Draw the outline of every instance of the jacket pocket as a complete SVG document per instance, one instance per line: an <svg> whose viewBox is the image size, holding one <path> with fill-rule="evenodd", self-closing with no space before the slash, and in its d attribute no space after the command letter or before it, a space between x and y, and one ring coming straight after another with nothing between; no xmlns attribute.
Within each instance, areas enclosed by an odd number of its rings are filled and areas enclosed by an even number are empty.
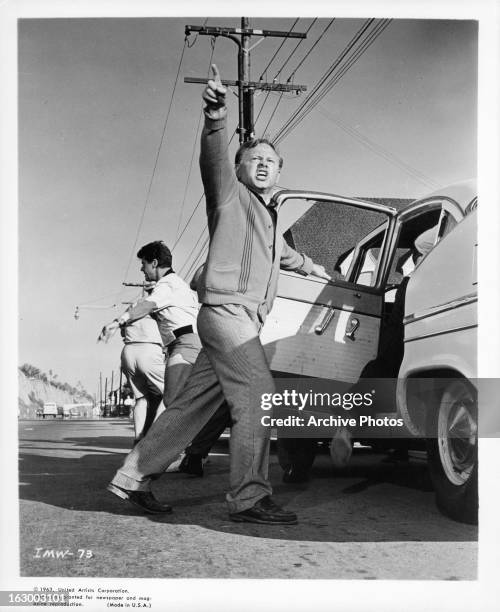
<svg viewBox="0 0 500 612"><path fill-rule="evenodd" d="M206 284L207 289L216 290L220 292L228 292L232 293L237 291L240 272L240 266L232 263L230 264L224 264L211 265L207 271Z"/></svg>

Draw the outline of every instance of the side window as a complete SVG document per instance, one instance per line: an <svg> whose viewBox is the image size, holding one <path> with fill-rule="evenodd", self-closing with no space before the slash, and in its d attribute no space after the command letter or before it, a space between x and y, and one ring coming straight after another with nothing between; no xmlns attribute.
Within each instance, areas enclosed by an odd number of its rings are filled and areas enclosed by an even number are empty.
<svg viewBox="0 0 500 612"><path fill-rule="evenodd" d="M372 286L374 284L376 271L380 249L368 248L362 255L359 272L354 281L357 284L368 286Z"/></svg>
<svg viewBox="0 0 500 612"><path fill-rule="evenodd" d="M304 199L298 198L289 198L284 203L280 211L280 218L292 220L291 224L282 228L286 241L296 250L307 254L317 263L323 265L334 281L345 281L367 286L375 286L376 277L387 220L387 213L334 201L307 201L308 209L300 215L293 212L305 209Z"/></svg>
<svg viewBox="0 0 500 612"><path fill-rule="evenodd" d="M443 216L440 206L430 210L425 210L401 223L398 232L398 236L395 250L393 254L386 285L399 285L405 276L410 276L417 265L432 249L439 239L439 232L445 227L448 220L454 221L446 212Z"/></svg>

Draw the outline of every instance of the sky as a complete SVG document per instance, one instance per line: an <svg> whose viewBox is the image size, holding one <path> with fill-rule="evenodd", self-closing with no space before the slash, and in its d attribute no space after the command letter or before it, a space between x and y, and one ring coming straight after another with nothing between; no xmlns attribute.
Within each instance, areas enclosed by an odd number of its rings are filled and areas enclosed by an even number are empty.
<svg viewBox="0 0 500 612"><path fill-rule="evenodd" d="M136 251L146 242L161 239L173 246L202 194L197 158L202 86L183 83L184 76L207 76L212 49L210 37L192 35L183 52L185 24L203 25L205 18L22 19L18 27L19 71L18 109L19 197L19 365L28 362L74 385L80 380L90 393L97 393L99 374L117 379L121 342L117 337L108 345L95 343L101 327L118 315L138 291L123 288L121 282L142 282ZM279 184L284 187L324 191L348 196L417 198L433 190L431 185L443 185L476 176L477 68L477 22L464 20L394 19L363 55L279 147L285 161ZM294 82L313 88L361 26L363 19L336 19L295 75ZM175 270L185 272L189 267L188 255L196 245L206 224L201 204L173 252ZM212 52L223 78L237 78L236 45L219 37ZM282 41L266 37L251 52L251 78L257 80ZM330 19L319 19L280 75L284 81L322 33ZM266 131L272 137L305 97L288 94L282 98ZM295 19L250 18L251 27L289 31ZM271 81L298 43L287 40L268 69L266 78ZM268 97L255 131L264 130L279 98L275 93ZM229 94L229 125L235 127L237 119L237 96ZM239 25L239 18L209 17L207 25ZM301 18L294 29L302 33L312 24L312 18ZM259 113L265 94L255 97L255 115ZM80 319L74 320L75 306L80 306Z"/></svg>

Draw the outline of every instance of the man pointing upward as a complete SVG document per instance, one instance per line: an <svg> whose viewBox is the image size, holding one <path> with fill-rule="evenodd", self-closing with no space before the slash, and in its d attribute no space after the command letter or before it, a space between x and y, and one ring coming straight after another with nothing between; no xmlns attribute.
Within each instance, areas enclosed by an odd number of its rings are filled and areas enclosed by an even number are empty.
<svg viewBox="0 0 500 612"><path fill-rule="evenodd" d="M273 393L274 385L259 334L275 298L280 268L330 279L323 268L290 248L277 230L277 212L271 204L283 161L269 140L258 139L244 143L237 152L234 167L229 160L226 126L226 93L217 68L212 65L213 78L209 80L203 94L205 104L205 124L201 139L200 168L205 191L209 240L207 259L197 287L201 307L197 323L202 349L182 393L171 403L128 457L109 487L111 491L151 512L169 511L170 507L159 503L151 494L151 475L163 472L207 421L224 399L229 406L232 423L230 443L230 488L226 498L231 520L270 524L296 524L297 516L292 512L284 510L272 500L268 471L270 430L260 424L262 393Z"/></svg>

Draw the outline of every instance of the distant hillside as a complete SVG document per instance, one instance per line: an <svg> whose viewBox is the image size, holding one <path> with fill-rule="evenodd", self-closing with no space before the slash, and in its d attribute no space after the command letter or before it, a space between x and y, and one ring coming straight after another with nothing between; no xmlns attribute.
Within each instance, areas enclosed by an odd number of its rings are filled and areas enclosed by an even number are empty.
<svg viewBox="0 0 500 612"><path fill-rule="evenodd" d="M18 414L20 418L35 418L37 409L42 409L44 401L54 401L60 406L67 404L86 402L92 402L94 398L79 384L76 388L64 382L53 380L56 376L51 373L47 375L34 366L29 364L25 364L19 368L18 375Z"/></svg>

